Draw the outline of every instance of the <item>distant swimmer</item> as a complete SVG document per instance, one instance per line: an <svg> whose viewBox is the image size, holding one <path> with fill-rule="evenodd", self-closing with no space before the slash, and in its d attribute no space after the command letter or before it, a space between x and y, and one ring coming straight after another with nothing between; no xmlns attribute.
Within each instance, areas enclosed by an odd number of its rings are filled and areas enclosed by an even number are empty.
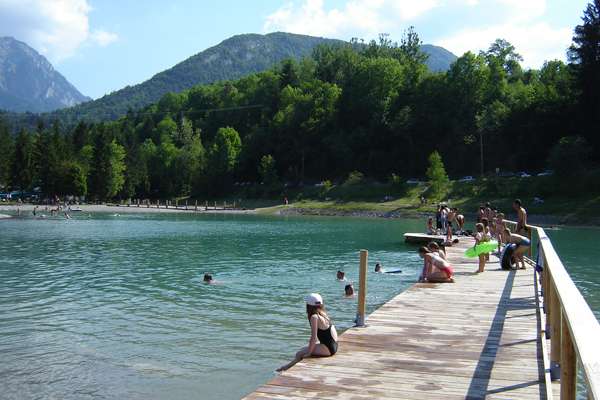
<svg viewBox="0 0 600 400"><path fill-rule="evenodd" d="M312 293L305 298L307 315L311 329L311 335L307 346L297 352L294 360L287 364L277 369L278 372L284 371L288 369L305 358L312 357L327 357L335 355L338 349L338 336L335 327L327 313L324 306L322 297L317 293Z"/></svg>
<svg viewBox="0 0 600 400"><path fill-rule="evenodd" d="M402 270L399 269L395 270L384 270L381 264L380 263L376 263L375 268L375 273L395 274L402 273Z"/></svg>
<svg viewBox="0 0 600 400"><path fill-rule="evenodd" d="M203 282L207 284L211 284L215 282L211 274L205 273L203 278Z"/></svg>
<svg viewBox="0 0 600 400"><path fill-rule="evenodd" d="M345 272L338 270L336 276L338 281L345 281Z"/></svg>
<svg viewBox="0 0 600 400"><path fill-rule="evenodd" d="M355 295L354 288L352 283L350 283L346 285L344 289L345 293L345 297L354 297Z"/></svg>

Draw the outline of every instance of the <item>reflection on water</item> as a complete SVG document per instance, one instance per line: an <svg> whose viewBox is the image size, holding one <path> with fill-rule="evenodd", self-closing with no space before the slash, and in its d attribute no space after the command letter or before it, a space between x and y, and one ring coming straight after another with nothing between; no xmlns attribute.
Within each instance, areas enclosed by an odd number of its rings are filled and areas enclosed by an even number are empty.
<svg viewBox="0 0 600 400"><path fill-rule="evenodd" d="M350 281L357 279L358 249L369 248L371 265L378 261L388 268L402 267L404 273L395 275L369 274L368 302L370 311L407 287L416 277L420 259L402 243L402 233L421 226L420 221L399 221L311 218L264 218L249 216L127 215L95 214L91 218L81 215L72 220L2 220L0 255L0 389L4 398L26 399L49 398L72 399L217 399L238 398L271 377L275 368L287 361L308 338L308 324L304 316L303 295L314 290L322 293L334 321L342 330L350 325L356 310L355 300L343 298L343 282L336 281L335 272L342 268ZM221 284L204 285L201 275L210 271Z"/></svg>

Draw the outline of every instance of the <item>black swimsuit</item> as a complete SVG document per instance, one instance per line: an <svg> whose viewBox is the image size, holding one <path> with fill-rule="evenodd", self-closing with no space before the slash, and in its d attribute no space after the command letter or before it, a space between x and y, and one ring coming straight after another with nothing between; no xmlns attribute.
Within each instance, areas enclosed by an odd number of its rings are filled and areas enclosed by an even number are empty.
<svg viewBox="0 0 600 400"><path fill-rule="evenodd" d="M332 338L331 329L332 325L331 322L329 328L324 330L320 329L317 330L317 337L319 340L319 342L327 347L333 356L337 351L338 345L336 341Z"/></svg>

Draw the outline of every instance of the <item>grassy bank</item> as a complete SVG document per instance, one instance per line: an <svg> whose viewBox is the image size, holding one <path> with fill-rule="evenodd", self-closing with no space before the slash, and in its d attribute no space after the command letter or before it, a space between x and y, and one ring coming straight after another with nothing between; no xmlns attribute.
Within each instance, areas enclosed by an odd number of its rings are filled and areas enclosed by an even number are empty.
<svg viewBox="0 0 600 400"><path fill-rule="evenodd" d="M282 210L296 209L308 214L345 215L355 213L414 215L433 212L438 202L443 201L467 214L474 214L479 206L489 201L492 205L510 216L513 212L511 206L513 199L521 198L533 220L544 221L551 223L600 225L600 189L592 185L574 180L566 182L554 177L531 177L529 178L501 178L477 180L473 182L450 182L446 192L439 196L427 198L425 204L421 203L420 196L428 196L428 186L424 183L412 185L400 185L366 182L350 185L341 185L329 187L317 186L298 188L286 191L275 200L265 200L257 199L250 202L263 213L276 213ZM291 204L287 207L281 206L283 196L287 196ZM533 200L541 198L542 202Z"/></svg>

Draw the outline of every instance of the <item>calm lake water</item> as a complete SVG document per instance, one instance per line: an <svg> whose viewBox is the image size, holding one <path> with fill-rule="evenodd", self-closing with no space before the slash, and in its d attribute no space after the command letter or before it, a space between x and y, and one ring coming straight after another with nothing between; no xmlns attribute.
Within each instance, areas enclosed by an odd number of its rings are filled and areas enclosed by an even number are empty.
<svg viewBox="0 0 600 400"><path fill-rule="evenodd" d="M97 214L68 220L10 220L0 222L0 391L2 398L13 399L237 399L275 375L272 370L290 360L297 349L306 343L309 333L302 296L314 290L321 293L338 328L350 327L356 311L356 300L343 298L344 283L335 280L336 270L345 270L349 281L357 280L359 248L368 248L370 271L377 260L388 269L402 268L403 274L369 274L368 310L371 311L415 282L421 264L413 248L403 245L402 233L422 229L423 221L403 220L320 218L294 218L176 214L121 215ZM594 242L600 230L566 228L549 232L559 252L596 312L600 311L600 273L596 267L600 252ZM202 273L212 272L220 285L203 285Z"/></svg>

